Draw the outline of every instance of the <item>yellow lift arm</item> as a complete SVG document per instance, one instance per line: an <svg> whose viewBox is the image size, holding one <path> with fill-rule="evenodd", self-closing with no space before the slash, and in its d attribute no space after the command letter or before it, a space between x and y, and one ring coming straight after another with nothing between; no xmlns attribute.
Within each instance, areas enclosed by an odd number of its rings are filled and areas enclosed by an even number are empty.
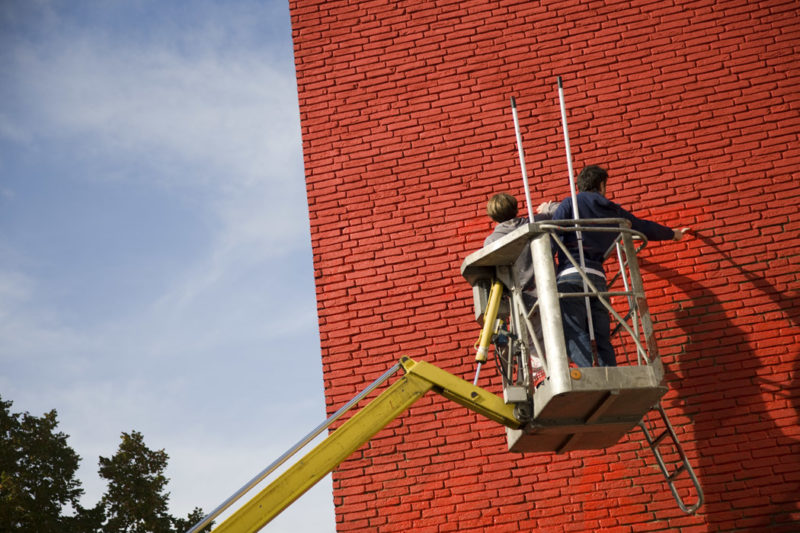
<svg viewBox="0 0 800 533"><path fill-rule="evenodd" d="M521 423L514 415L514 406L507 404L499 397L424 361L415 361L408 357L402 357L399 362L406 374L360 410L312 450L213 530L219 533L241 533L258 531L393 420L431 390L494 421L514 429L520 428Z"/></svg>

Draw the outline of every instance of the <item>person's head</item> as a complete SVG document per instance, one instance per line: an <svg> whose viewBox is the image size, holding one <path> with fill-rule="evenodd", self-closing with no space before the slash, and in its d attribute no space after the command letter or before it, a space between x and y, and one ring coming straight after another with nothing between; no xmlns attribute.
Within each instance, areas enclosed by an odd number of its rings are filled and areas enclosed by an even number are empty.
<svg viewBox="0 0 800 533"><path fill-rule="evenodd" d="M518 210L518 205L515 197L507 193L500 193L491 197L487 204L487 212L491 219L498 223L510 220L516 217Z"/></svg>
<svg viewBox="0 0 800 533"><path fill-rule="evenodd" d="M606 184L608 177L607 171L601 167L596 165L589 165L584 168L577 177L576 185L579 192L596 192L601 194L605 194Z"/></svg>

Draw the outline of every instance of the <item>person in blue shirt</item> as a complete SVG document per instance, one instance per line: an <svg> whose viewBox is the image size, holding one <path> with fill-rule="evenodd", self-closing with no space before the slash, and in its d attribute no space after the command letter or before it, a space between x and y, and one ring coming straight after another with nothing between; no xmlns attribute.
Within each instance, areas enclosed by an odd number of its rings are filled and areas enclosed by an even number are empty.
<svg viewBox="0 0 800 533"><path fill-rule="evenodd" d="M642 233L651 241L680 240L690 228L673 229L651 221L640 219L605 197L608 175L606 170L596 165L589 165L582 170L576 179L579 219L600 218L621 218L629 220L633 229ZM594 359L589 332L585 298L561 298L560 302L567 352L571 360L580 367L593 366ZM603 268L604 255L614 242L617 233L583 231L582 236L586 274L601 293L607 290L605 272ZM595 336L598 366L616 366L616 358L610 338L610 321L608 311L597 298L590 298L590 308ZM560 248L556 246L556 267L558 290L562 293L577 293L584 292L582 279L575 268ZM574 219L572 200L569 196L559 204L553 215L553 220L570 220ZM579 259L577 234L573 232L562 232L560 238L575 260Z"/></svg>

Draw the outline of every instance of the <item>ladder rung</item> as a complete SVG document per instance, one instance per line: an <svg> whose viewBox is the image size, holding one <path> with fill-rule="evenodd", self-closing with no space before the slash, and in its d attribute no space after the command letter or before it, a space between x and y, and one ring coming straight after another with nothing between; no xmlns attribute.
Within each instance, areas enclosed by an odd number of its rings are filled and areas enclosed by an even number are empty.
<svg viewBox="0 0 800 533"><path fill-rule="evenodd" d="M657 447L661 441L662 439L663 441L664 437L668 435L668 430L664 430L659 436L654 439L650 442L651 447Z"/></svg>
<svg viewBox="0 0 800 533"><path fill-rule="evenodd" d="M673 480L684 471L686 467L685 463L683 463L668 477L669 481Z"/></svg>

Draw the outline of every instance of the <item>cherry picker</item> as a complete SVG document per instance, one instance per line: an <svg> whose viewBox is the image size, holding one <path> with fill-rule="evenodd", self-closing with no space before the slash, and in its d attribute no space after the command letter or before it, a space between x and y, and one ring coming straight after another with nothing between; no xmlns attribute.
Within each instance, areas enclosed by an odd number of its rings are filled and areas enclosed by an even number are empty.
<svg viewBox="0 0 800 533"><path fill-rule="evenodd" d="M636 257L635 239L645 245L645 238L628 227L630 223L623 219L581 220L583 231L613 231L619 234L611 253L616 255L621 269L606 291L598 292L587 276L588 294L558 294L552 258L551 236L563 231L575 231L573 223L543 222L528 224L466 257L461 267L462 276L473 286L476 318L483 324L478 345L478 369L487 359L488 347L494 343L494 355L504 382L502 398L426 362L404 357L329 419L189 531L199 531L375 389L402 369L404 374L218 526L214 532L256 532L425 394L433 391L506 427L508 451L522 453L564 452L611 447L633 428L640 427L681 510L692 514L703 504L702 490L660 400L668 390L663 379L663 366L659 358ZM570 368L558 309L560 296L599 298L617 320L615 333L628 339L617 341L620 353L628 350L627 364L615 367ZM528 309L511 265L529 247L534 262L537 302ZM695 489L695 502L686 504L675 482L686 473ZM677 463L668 465L659 447L671 442L678 455ZM530 355L538 353L544 375L540 383L534 379ZM622 302L623 306L610 304L612 299Z"/></svg>
<svg viewBox="0 0 800 533"><path fill-rule="evenodd" d="M648 243L644 235L633 230L625 219L583 219L529 223L464 258L460 273L472 285L476 319L482 326L476 349L477 370L472 384L431 364L404 357L338 411L194 526L189 533L199 532L367 396L402 369L404 374L215 528L215 532L251 533L259 530L426 393L435 392L504 426L510 453L558 453L611 447L636 426L640 428L679 507L691 515L703 505L703 491L660 400L667 391L636 255ZM615 350L623 356L623 364L615 367L570 367L560 313L560 298L576 298L599 300L613 318ZM565 232L595 232L613 233L616 237L604 256L617 259L618 273L609 281L607 290L600 291L587 275L581 256L575 259L558 237ZM552 243L557 244L584 281L584 292L563 294L557 290ZM532 304L527 303L513 263L524 253L532 254L537 298ZM491 344L502 380L503 398L477 386L480 369L488 360ZM533 218L515 103L511 98L529 217ZM571 189L575 197L561 78L558 82ZM673 454L664 454L661 447L671 445ZM695 496L692 504L685 501L687 492ZM689 481L679 488L678 481L684 475Z"/></svg>

